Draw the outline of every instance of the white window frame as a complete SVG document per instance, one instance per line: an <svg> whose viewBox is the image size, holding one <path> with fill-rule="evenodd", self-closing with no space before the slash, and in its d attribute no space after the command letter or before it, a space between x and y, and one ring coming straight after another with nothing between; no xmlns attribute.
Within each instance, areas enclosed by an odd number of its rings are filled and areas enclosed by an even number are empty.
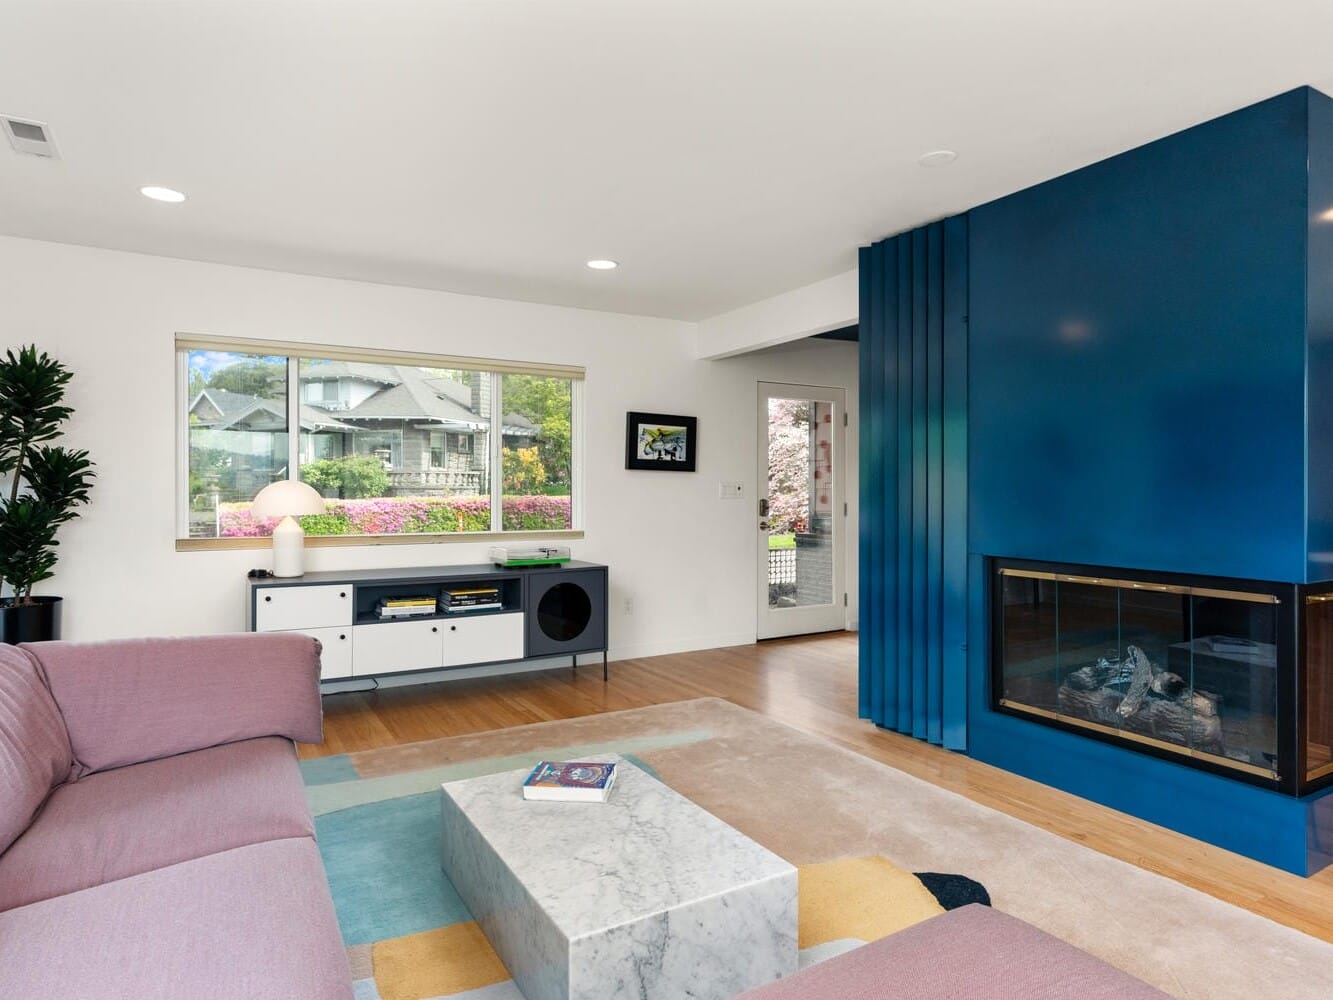
<svg viewBox="0 0 1333 1000"><path fill-rule="evenodd" d="M485 540L500 537L581 537L583 533L584 499L584 368L575 366L518 362L507 360L444 356L381 350L361 350L316 344L217 337L178 333L175 339L177 388L174 418L176 429L176 543L178 549L264 547L272 543L266 538L189 538L189 353L197 349L287 358L288 476L300 476L300 360L338 360L470 370L486 373L491 381L489 450L491 526L488 532L413 533L382 535L311 536L307 544L383 544L390 541L420 543ZM505 531L503 527L503 375L522 374L570 380L570 528L545 531Z"/></svg>

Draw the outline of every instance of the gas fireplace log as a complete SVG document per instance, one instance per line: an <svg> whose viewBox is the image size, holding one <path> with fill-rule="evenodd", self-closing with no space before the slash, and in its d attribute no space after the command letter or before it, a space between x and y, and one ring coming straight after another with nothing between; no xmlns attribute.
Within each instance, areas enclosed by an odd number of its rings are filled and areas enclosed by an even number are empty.
<svg viewBox="0 0 1333 1000"><path fill-rule="evenodd" d="M1126 662L1134 666L1129 689L1117 710L1118 714L1126 719L1138 711L1153 679L1154 671L1152 663L1140 647L1131 644L1127 649Z"/></svg>
<svg viewBox="0 0 1333 1000"><path fill-rule="evenodd" d="M1123 695L1108 682L1116 671L1106 660L1087 665L1068 674L1056 693L1060 713L1178 745L1195 747L1205 752L1221 754L1223 750L1220 721L1215 697L1205 692L1195 691L1176 673L1157 669L1140 647L1130 645L1123 665L1132 668L1128 692Z"/></svg>

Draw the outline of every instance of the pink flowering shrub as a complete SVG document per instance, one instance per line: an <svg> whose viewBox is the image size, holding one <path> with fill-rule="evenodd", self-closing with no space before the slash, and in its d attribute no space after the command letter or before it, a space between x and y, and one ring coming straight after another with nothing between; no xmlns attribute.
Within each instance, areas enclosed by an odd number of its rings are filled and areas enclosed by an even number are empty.
<svg viewBox="0 0 1333 1000"><path fill-rule="evenodd" d="M277 518L257 518L249 512L250 503L219 503L218 508L218 537L270 537L278 522Z"/></svg>
<svg viewBox="0 0 1333 1000"><path fill-rule="evenodd" d="M571 508L569 496L528 495L524 496L503 496L502 501L502 525L504 530L543 530L566 529L571 527Z"/></svg>
<svg viewBox="0 0 1333 1000"><path fill-rule="evenodd" d="M490 530L490 500L482 496L453 496L449 497L401 497L345 500L327 499L325 513L299 518L307 535L355 535L480 532ZM504 530L556 530L571 527L570 498L566 496L504 496L502 510ZM265 537L271 535L278 520L256 518L249 512L250 503L219 504L218 515L219 537Z"/></svg>

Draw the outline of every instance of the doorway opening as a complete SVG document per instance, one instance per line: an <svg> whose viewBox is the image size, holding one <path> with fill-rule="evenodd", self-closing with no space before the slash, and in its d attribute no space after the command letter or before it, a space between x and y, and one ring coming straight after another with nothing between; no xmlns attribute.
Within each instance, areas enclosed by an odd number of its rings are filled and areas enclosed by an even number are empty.
<svg viewBox="0 0 1333 1000"><path fill-rule="evenodd" d="M758 416L759 441L758 500L759 557L757 634L760 639L844 629L847 616L843 553L847 503L844 493L843 461L845 417L845 391L837 388L760 382Z"/></svg>

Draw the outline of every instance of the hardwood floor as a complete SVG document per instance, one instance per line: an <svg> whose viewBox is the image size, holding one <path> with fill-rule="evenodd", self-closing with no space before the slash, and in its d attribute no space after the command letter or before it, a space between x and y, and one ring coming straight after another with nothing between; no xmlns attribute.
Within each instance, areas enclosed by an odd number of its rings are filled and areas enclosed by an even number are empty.
<svg viewBox="0 0 1333 1000"><path fill-rule="evenodd" d="M600 665L479 679L333 695L325 697L325 744L301 747L302 757L320 756L701 697L719 697L827 739L1103 853L1166 876L1281 923L1333 942L1333 866L1310 879L1303 879L939 748L879 729L857 717L857 636L851 632L612 663L609 682L602 683Z"/></svg>

